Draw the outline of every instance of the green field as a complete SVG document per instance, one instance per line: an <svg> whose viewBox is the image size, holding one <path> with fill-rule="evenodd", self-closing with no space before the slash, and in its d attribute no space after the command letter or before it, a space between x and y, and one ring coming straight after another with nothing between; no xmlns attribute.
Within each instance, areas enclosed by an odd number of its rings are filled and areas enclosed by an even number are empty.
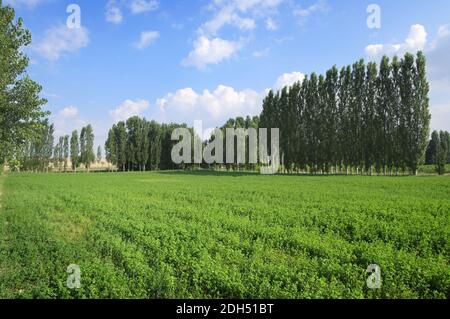
<svg viewBox="0 0 450 319"><path fill-rule="evenodd" d="M2 207L0 213L0 298L260 298L450 298L450 178L446 177L272 176L237 174L163 172L157 173L87 174L13 174L0 178L3 183ZM379 264L382 272L382 289L370 290L366 285L368 264ZM66 285L68 264L78 264L81 268L81 290L69 290Z"/></svg>

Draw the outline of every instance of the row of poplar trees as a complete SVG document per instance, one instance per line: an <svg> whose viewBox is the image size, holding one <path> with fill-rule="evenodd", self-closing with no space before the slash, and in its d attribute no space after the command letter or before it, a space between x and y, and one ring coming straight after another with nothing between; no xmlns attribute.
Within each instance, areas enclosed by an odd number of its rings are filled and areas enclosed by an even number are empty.
<svg viewBox="0 0 450 319"><path fill-rule="evenodd" d="M148 121L137 116L129 118L126 122L121 121L116 124L109 130L108 137L105 144L105 150L106 160L117 167L120 171L138 171L179 169L186 168L185 165L177 165L172 161L171 156L172 148L177 142L171 140L171 133L177 128L187 128L186 124L161 124L154 121Z"/></svg>
<svg viewBox="0 0 450 319"><path fill-rule="evenodd" d="M23 147L16 150L15 155L15 163L10 163L13 169L21 171L48 172L50 168L66 172L69 170L69 162L71 166L71 170L76 172L82 163L87 171L89 171L91 164L96 161L101 159L101 148L98 149L97 159L94 154L94 138L93 129L91 125L82 128L80 135L78 135L78 131L74 130L71 136L68 135L59 137L58 141L55 145L54 130L54 126L46 120L39 128L32 137L26 140Z"/></svg>
<svg viewBox="0 0 450 319"><path fill-rule="evenodd" d="M136 116L128 119L126 122L122 121L114 125L110 130L108 134L108 138L105 144L106 160L117 167L120 171L137 171L156 170L179 169L189 169L200 164L195 164L184 163L180 165L173 163L171 156L172 148L179 141L171 141L171 133L177 128L188 128L193 136L193 128L189 128L186 124L162 124ZM225 132L225 128L258 128L259 117L238 117L234 119L230 119L220 128ZM226 169L254 169L256 165L242 164L226 165ZM199 166L208 167L205 162ZM224 135L224 147L226 144L225 133ZM246 145L248 151L248 137ZM203 140L204 147L207 142ZM192 163L194 155L192 151ZM225 162L225 151L224 153L224 164ZM199 138L196 134L194 138Z"/></svg>
<svg viewBox="0 0 450 319"><path fill-rule="evenodd" d="M373 62L366 64L363 59L340 70L333 66L324 76L313 73L302 81L275 93L271 91L264 100L260 126L270 128L280 128L280 145L282 161L287 171L307 171L313 173L361 173L395 174L399 172L410 172L417 175L418 167L423 162L428 141L431 116L429 110L429 86L426 75L426 60L423 52L418 52L416 56L408 53L402 59L395 57L391 60L387 57L383 57L379 66Z"/></svg>

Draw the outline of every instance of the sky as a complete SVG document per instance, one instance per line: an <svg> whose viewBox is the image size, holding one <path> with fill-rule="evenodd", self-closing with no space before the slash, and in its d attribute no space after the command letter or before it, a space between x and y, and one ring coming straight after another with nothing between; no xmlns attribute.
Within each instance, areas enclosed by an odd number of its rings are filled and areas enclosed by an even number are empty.
<svg viewBox="0 0 450 319"><path fill-rule="evenodd" d="M312 72L323 73L334 65L341 67L362 59L378 61L384 53L390 56L423 50L427 56L430 87L430 107L432 115L432 129L450 130L450 0L440 0L240 0L2 0L14 7L33 37L32 45L23 50L30 57L29 76L43 86L42 96L49 100L45 108L52 112L51 119L55 124L55 137L67 134L89 123L93 125L97 145L103 145L109 128L116 122L135 115L162 122L185 123L193 127L194 120L202 120L205 130L222 125L230 117L260 114L263 98L269 89L278 89L302 79L304 75Z"/></svg>

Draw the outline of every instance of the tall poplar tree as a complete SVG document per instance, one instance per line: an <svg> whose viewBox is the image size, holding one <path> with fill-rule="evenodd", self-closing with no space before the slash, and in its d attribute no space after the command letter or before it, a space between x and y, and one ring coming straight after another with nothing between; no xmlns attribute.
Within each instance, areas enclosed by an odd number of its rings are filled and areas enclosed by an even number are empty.
<svg viewBox="0 0 450 319"><path fill-rule="evenodd" d="M77 129L72 132L70 143L70 153L72 169L75 173L76 172L78 167L79 167L80 161L80 150L79 139Z"/></svg>

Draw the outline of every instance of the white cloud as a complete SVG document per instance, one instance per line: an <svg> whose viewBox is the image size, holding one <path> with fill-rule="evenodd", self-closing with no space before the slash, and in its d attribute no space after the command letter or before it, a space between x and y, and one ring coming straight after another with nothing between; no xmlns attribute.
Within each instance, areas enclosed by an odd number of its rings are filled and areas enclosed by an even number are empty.
<svg viewBox="0 0 450 319"><path fill-rule="evenodd" d="M157 9L160 3L156 0L133 0L130 5L131 11L134 14L145 13L143 12L153 11Z"/></svg>
<svg viewBox="0 0 450 319"><path fill-rule="evenodd" d="M254 30L257 26L258 19L265 19L273 13L284 0L211 0L208 8L213 14L212 18L204 22L198 29L198 37L194 44L194 48L189 55L182 63L184 65L193 65L200 69L204 68L209 64L217 64L229 58L237 51L241 48L243 43L238 43L223 39L218 36L221 29L226 26L231 26L236 28L240 31L249 31ZM276 27L273 20L267 20L269 27L274 28Z"/></svg>
<svg viewBox="0 0 450 319"><path fill-rule="evenodd" d="M62 109L55 113L51 116L51 120L54 124L55 128L55 136L57 137L66 135L70 135L73 130L75 129L79 130L82 127L88 124L88 121L79 117L79 113L78 109L74 106L69 106Z"/></svg>
<svg viewBox="0 0 450 319"><path fill-rule="evenodd" d="M203 120L205 126L214 127L223 125L227 119L239 116L256 115L260 114L262 103L265 93L259 93L253 90L246 90L238 91L231 87L223 85L219 85L214 91L205 90L199 94L191 88L180 89L174 93L170 93L156 101L159 113L152 115L163 120L170 118L170 121L187 122L192 125L194 120Z"/></svg>
<svg viewBox="0 0 450 319"><path fill-rule="evenodd" d="M147 47L153 43L160 35L158 31L144 31L142 32L141 32L139 41L134 44L134 46L138 49L143 49Z"/></svg>
<svg viewBox="0 0 450 319"><path fill-rule="evenodd" d="M425 29L425 27L419 24L411 26L410 31L408 37L404 41L400 43L382 44L372 44L368 45L365 49L366 54L370 57L378 57L383 54L392 55L399 54L403 54L407 52L415 53L420 50L424 49L427 42L427 37L428 35Z"/></svg>
<svg viewBox="0 0 450 319"><path fill-rule="evenodd" d="M112 118L117 122L117 121L126 120L131 117L139 115L143 112L149 108L149 102L141 99L142 100L137 100L135 101L131 100L127 100L125 101L115 109L110 111L109 113Z"/></svg>
<svg viewBox="0 0 450 319"><path fill-rule="evenodd" d="M207 89L199 92L189 87L168 94L158 99L155 104L157 107L150 112L151 117L163 122L172 122L185 123L192 126L195 120L202 120L204 127L220 127L230 118L260 115L262 108L262 102L270 89L263 90L259 92L251 89L239 90L226 85L220 85L211 91ZM304 78L303 73L299 72L285 73L279 77L275 87L278 89L285 85L290 85Z"/></svg>
<svg viewBox="0 0 450 319"><path fill-rule="evenodd" d="M300 81L301 82L304 80L305 76L303 73L294 71L294 72L284 74L279 77L274 86L275 91L276 90L280 90L287 86L289 87L296 83Z"/></svg>
<svg viewBox="0 0 450 319"><path fill-rule="evenodd" d="M231 41L224 40L220 38L215 38L211 40L205 36L200 36L195 42L193 50L189 53L188 57L183 60L182 63L183 66L194 66L200 69L204 69L207 65L212 64L217 64L232 57L242 46L240 43Z"/></svg>
<svg viewBox="0 0 450 319"><path fill-rule="evenodd" d="M316 12L322 12L326 10L327 8L327 4L325 0L319 0L318 2L313 4L306 8L299 7L299 8L294 11L294 15L298 16L299 17L307 17Z"/></svg>
<svg viewBox="0 0 450 319"><path fill-rule="evenodd" d="M214 17L203 24L200 28L199 33L203 34L216 36L220 29L227 25L231 25L241 30L252 30L256 28L256 19L265 17L267 15L267 11L273 10L277 8L283 0L214 0L210 5L211 10L215 12Z"/></svg>
<svg viewBox="0 0 450 319"><path fill-rule="evenodd" d="M293 12L295 17L296 16L299 20L299 22L302 26L308 18L313 14L316 13L325 12L330 9L329 8L329 7L326 0L318 0L317 2L305 8L300 6L296 7Z"/></svg>
<svg viewBox="0 0 450 319"><path fill-rule="evenodd" d="M35 51L45 58L51 61L56 61L63 55L73 53L88 45L89 41L89 31L85 27L77 28L69 28L65 25L61 25L59 26L53 27L47 30L45 36L37 45L33 47Z"/></svg>
<svg viewBox="0 0 450 319"><path fill-rule="evenodd" d="M278 29L278 25L270 16L266 21L266 26L267 30L272 31L274 31Z"/></svg>
<svg viewBox="0 0 450 319"><path fill-rule="evenodd" d="M202 25L200 29L200 33L213 35L217 35L219 30L226 25L232 25L242 30L252 30L257 26L254 20L250 18L242 18L235 12L235 8L231 7L225 7L218 11L214 18L208 21Z"/></svg>
<svg viewBox="0 0 450 319"><path fill-rule="evenodd" d="M66 119L73 118L78 115L78 109L72 105L61 110L58 114L58 118L62 119L62 120Z"/></svg>
<svg viewBox="0 0 450 319"><path fill-rule="evenodd" d="M106 21L115 24L120 24L123 20L122 12L120 8L115 4L117 3L113 0L108 2L105 15Z"/></svg>

